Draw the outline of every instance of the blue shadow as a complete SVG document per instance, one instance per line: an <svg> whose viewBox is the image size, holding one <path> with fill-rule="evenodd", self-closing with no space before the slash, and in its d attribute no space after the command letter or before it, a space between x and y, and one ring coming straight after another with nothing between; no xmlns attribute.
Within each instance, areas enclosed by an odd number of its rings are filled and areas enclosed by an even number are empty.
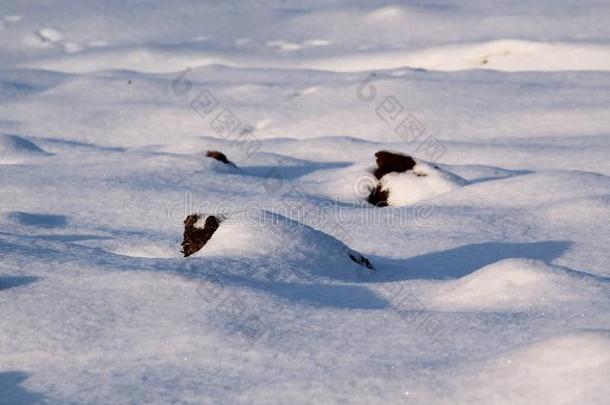
<svg viewBox="0 0 610 405"><path fill-rule="evenodd" d="M549 263L560 256L571 246L571 242L565 241L542 241L541 242L519 243L490 242L466 245L447 250L430 253L401 260L397 260L380 257L371 257L372 261L382 274L369 281L391 281L413 279L447 279L463 277L485 266L501 260L512 258L534 259Z"/></svg>
<svg viewBox="0 0 610 405"><path fill-rule="evenodd" d="M8 371L10 372L0 372L0 405L26 405L37 404L45 402L45 398L43 395L29 391L22 386L22 383L29 377L25 372Z"/></svg>
<svg viewBox="0 0 610 405"><path fill-rule="evenodd" d="M21 212L12 212L7 215L9 220L16 222L22 225L46 228L62 228L66 227L68 220L66 216L62 215L44 214L40 214Z"/></svg>
<svg viewBox="0 0 610 405"><path fill-rule="evenodd" d="M30 284L36 282L40 277L22 276L2 276L0 279L0 291L7 290L11 288L18 287Z"/></svg>

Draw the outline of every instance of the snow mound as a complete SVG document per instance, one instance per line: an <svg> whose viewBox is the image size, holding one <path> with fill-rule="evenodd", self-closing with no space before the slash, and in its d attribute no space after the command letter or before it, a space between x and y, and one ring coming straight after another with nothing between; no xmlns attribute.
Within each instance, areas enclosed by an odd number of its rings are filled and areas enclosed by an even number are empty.
<svg viewBox="0 0 610 405"><path fill-rule="evenodd" d="M485 42L433 48L414 53L408 57L408 66L437 70L490 69L509 71L537 71L588 70L608 70L610 66L610 59L607 47L589 43L582 44L562 43L548 43L544 42L504 39Z"/></svg>
<svg viewBox="0 0 610 405"><path fill-rule="evenodd" d="M436 302L443 307L481 310L518 309L529 307L539 307L548 304L582 299L590 301L600 299L609 293L608 284L605 279L563 268L549 265L537 260L523 259L507 259L486 266L468 275L457 280L450 281L436 293Z"/></svg>
<svg viewBox="0 0 610 405"><path fill-rule="evenodd" d="M345 53L335 56L313 60L303 67L339 72L391 69L406 67L440 71L454 71L472 69L489 69L512 72L525 71L559 71L578 70L589 71L593 70L606 71L610 69L610 59L607 46L594 43L582 43L530 41L506 39L428 47L417 50L410 49L372 52L361 51L356 53ZM376 11L370 18L386 22L402 20L402 10L391 8Z"/></svg>
<svg viewBox="0 0 610 405"><path fill-rule="evenodd" d="M464 383L463 387L476 387L464 396L464 404L476 398L476 402L500 404L523 404L540 403L567 404L604 403L610 394L610 387L607 383L610 372L610 334L606 331L585 331L566 334L539 341L506 354L487 363Z"/></svg>
<svg viewBox="0 0 610 405"><path fill-rule="evenodd" d="M249 262L269 264L280 273L286 271L291 274L276 274L273 278L284 280L292 279L295 271L287 269L296 268L303 270L306 274L332 278L348 279L370 272L366 265L356 264L357 261L362 263L363 256L347 247L344 243L327 234L277 214L257 209L250 209L227 215L221 222L219 227L201 250L193 254L193 258L247 258Z"/></svg>
<svg viewBox="0 0 610 405"><path fill-rule="evenodd" d="M373 175L378 181L373 184L369 191L368 202L379 207L383 207L388 205L395 206L411 205L448 192L461 186L468 184L466 180L441 168L434 164L400 153L383 150L375 153L377 168L373 171Z"/></svg>
<svg viewBox="0 0 610 405"><path fill-rule="evenodd" d="M416 204L449 192L466 185L470 184L467 180L451 172L432 163L395 152L389 152L390 154L414 161L413 167L405 170L405 166L397 167L390 165L375 169L363 163L353 164L330 171L326 174L312 176L307 179L316 183L315 192L344 201L365 201L378 206L403 206ZM386 170L379 174L379 170Z"/></svg>
<svg viewBox="0 0 610 405"><path fill-rule="evenodd" d="M610 70L609 46L588 42L583 43L531 41L504 39L489 41L478 41L456 45L428 46L416 49L360 50L340 53L330 56L320 56L303 59L286 57L286 53L301 51L308 45L285 40L266 41L266 47L280 51L280 55L262 58L234 50L222 52L190 45L180 52L170 54L165 47L147 45L125 46L117 49L92 47L88 52L76 53L82 48L76 44L62 41L58 32L49 29L35 33L33 44L47 46L51 44L60 46L66 53L23 64L22 67L39 68L69 73L89 73L106 70L136 70L149 73L166 73L179 72L186 66L209 66L220 65L244 68L312 69L334 72L356 72L402 68L406 67L440 71L453 71L473 69L489 69L512 72L529 71L605 71ZM397 7L386 7L370 14L365 21L381 24L404 21L405 11ZM327 44L328 40L318 40L313 44Z"/></svg>
<svg viewBox="0 0 610 405"><path fill-rule="evenodd" d="M416 166L411 170L401 173L389 173L383 176L380 180L381 189L390 192L387 200L388 205L395 206L411 205L441 195L468 184L466 180L456 175L442 169L437 166L421 160L416 159Z"/></svg>
<svg viewBox="0 0 610 405"><path fill-rule="evenodd" d="M25 138L14 135L0 134L0 164L16 164L25 162L29 159L35 157L47 155L48 154L33 142Z"/></svg>
<svg viewBox="0 0 610 405"><path fill-rule="evenodd" d="M554 170L552 171L543 171L491 181L485 181L470 185L467 190L460 190L451 194L448 202L464 205L481 205L497 207L525 208L530 209L534 207L545 210L558 204L569 203L575 196L579 199L597 198L610 193L610 177L602 174L577 170ZM570 213L571 216L577 216L580 209ZM531 196L536 196L535 201Z"/></svg>

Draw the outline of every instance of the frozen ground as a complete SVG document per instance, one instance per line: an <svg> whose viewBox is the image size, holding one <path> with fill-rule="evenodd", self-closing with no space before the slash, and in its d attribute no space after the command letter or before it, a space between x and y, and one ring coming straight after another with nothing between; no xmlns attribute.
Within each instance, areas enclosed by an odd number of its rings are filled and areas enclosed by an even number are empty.
<svg viewBox="0 0 610 405"><path fill-rule="evenodd" d="M0 403L198 403L606 404L610 395L610 225L610 6L607 1L361 1L149 1L1 0L0 17ZM377 208L365 203L375 153L382 148L412 154L468 181L439 195L418 190L426 199L403 207ZM229 215L205 248L186 260L179 253L184 216L196 211ZM206 149L222 150L239 168L230 167L204 157ZM346 254L354 250L372 260L374 272L354 264Z"/></svg>

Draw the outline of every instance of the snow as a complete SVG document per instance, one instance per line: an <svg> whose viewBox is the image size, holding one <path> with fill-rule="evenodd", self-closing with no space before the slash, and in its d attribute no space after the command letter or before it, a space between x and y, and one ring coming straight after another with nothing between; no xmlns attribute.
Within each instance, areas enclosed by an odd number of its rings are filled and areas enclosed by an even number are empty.
<svg viewBox="0 0 610 405"><path fill-rule="evenodd" d="M605 378L610 372L610 337L607 332L588 331L563 335L539 341L505 354L501 358L481 365L476 374L467 374L463 382L467 385L474 385L478 387L469 394L471 401L479 401L483 398L493 398L494 401L521 404L549 401L553 403L574 403L582 401L589 403L603 403L605 394L597 389L605 383ZM543 379L545 384L538 384Z"/></svg>
<svg viewBox="0 0 610 405"><path fill-rule="evenodd" d="M412 205L419 202L426 201L439 195L447 193L457 188L469 184L466 180L452 173L435 166L425 161L417 160L413 169L402 173L389 173L383 176L380 181L381 191L389 191L388 204L392 206Z"/></svg>
<svg viewBox="0 0 610 405"><path fill-rule="evenodd" d="M0 134L0 164L14 164L26 162L30 158L34 158L38 156L42 156L46 154L44 151L33 142L20 136L4 134Z"/></svg>
<svg viewBox="0 0 610 405"><path fill-rule="evenodd" d="M496 311L509 310L516 311L531 308L541 308L567 301L582 301L589 305L599 302L603 303L610 292L609 279L597 277L583 273L548 265L539 260L515 259L506 259L484 267L470 274L443 286L440 291L434 292L432 299L436 299L445 308L487 311Z"/></svg>
<svg viewBox="0 0 610 405"><path fill-rule="evenodd" d="M459 0L391 2L355 0L319 1L78 1L30 2L3 0L0 15L0 403L228 403L605 404L610 393L610 276L608 248L610 212L610 79L610 5L600 0L551 2ZM376 151L391 150L415 157L414 171L383 176L394 206L379 209L367 203ZM195 213L223 216L220 227L201 251L186 259L179 253L185 216ZM208 150L222 151L236 168L204 156ZM349 255L367 257L375 270L356 264Z"/></svg>

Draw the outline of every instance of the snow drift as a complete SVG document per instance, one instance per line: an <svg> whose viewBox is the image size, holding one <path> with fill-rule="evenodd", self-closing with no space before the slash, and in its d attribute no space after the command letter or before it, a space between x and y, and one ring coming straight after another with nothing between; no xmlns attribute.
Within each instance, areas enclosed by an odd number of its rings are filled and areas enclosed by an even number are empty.
<svg viewBox="0 0 610 405"><path fill-rule="evenodd" d="M411 205L451 191L468 183L466 180L435 165L428 162L395 152L380 151L375 154L378 168L372 173L378 181L368 198L370 203L379 207Z"/></svg>
<svg viewBox="0 0 610 405"><path fill-rule="evenodd" d="M373 271L373 265L364 256L348 247L342 242L323 232L277 214L257 209L251 209L219 216L220 221L213 220L214 226L201 249L191 253L192 258L246 258L250 261L272 263L277 272L271 276L275 280L294 280L295 273L286 269L296 268L307 273L309 278L313 275L328 278L334 278L351 280ZM207 228L212 217L201 213L193 227L200 229Z"/></svg>
<svg viewBox="0 0 610 405"><path fill-rule="evenodd" d="M610 294L610 280L556 266L546 264L539 260L517 259L507 259L486 266L460 279L446 282L439 290L435 292L433 300L441 307L454 309L487 311L512 310L539 308L564 302L582 301L599 302Z"/></svg>
<svg viewBox="0 0 610 405"><path fill-rule="evenodd" d="M0 134L0 164L14 164L26 162L34 158L47 155L48 154L33 142L23 137L5 134Z"/></svg>

